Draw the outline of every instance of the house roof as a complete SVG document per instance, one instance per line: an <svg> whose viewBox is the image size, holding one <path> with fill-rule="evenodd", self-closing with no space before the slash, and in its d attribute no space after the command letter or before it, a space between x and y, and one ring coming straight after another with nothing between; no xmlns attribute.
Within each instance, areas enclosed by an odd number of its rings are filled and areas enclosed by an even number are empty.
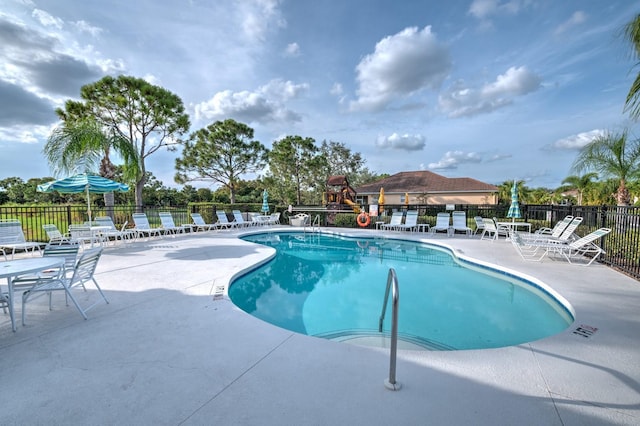
<svg viewBox="0 0 640 426"><path fill-rule="evenodd" d="M468 177L454 178L450 178L428 171L412 171L410 172L401 172L375 182L359 186L356 190L359 193L379 193L380 189L384 187L385 193L404 193L406 192L415 193L461 192L498 192L498 187Z"/></svg>

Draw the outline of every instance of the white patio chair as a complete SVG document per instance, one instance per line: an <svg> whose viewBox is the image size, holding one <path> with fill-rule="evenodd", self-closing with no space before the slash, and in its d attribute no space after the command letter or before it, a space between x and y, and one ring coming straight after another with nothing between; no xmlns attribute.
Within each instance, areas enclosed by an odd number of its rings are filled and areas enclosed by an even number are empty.
<svg viewBox="0 0 640 426"><path fill-rule="evenodd" d="M74 243L77 244L77 241L72 241L71 238L61 233L55 224L43 224L43 228L49 239L49 244L70 244Z"/></svg>
<svg viewBox="0 0 640 426"><path fill-rule="evenodd" d="M534 234L545 235L549 235L554 238L558 238L566 228L573 220L574 216L570 215L567 215L552 228L544 227L540 228L534 232Z"/></svg>
<svg viewBox="0 0 640 426"><path fill-rule="evenodd" d="M545 234L521 234L521 238L526 242L534 241L543 242L566 242L576 240L575 231L580 224L582 223L583 219L582 217L574 217L566 227L562 231L556 230L553 234L549 235Z"/></svg>
<svg viewBox="0 0 640 426"><path fill-rule="evenodd" d="M385 230L397 230L399 225L403 224L402 223L403 218L404 214L402 211L397 211L392 213L392 216L389 223L387 224L382 224L380 225L380 229Z"/></svg>
<svg viewBox="0 0 640 426"><path fill-rule="evenodd" d="M452 216L452 233L455 234L455 232L460 231L464 232L468 237L472 237L473 230L467 225L466 212L462 211L453 211Z"/></svg>
<svg viewBox="0 0 640 426"><path fill-rule="evenodd" d="M498 238L498 231L495 223L493 219L489 218L482 218L483 228L482 226L481 240L485 240L485 236L493 241Z"/></svg>
<svg viewBox="0 0 640 426"><path fill-rule="evenodd" d="M279 225L280 223L280 219L281 213L279 212L275 212L271 214L270 217L267 222L268 225Z"/></svg>
<svg viewBox="0 0 640 426"><path fill-rule="evenodd" d="M607 228L600 228L577 240L567 243L551 243L554 247L549 251L554 254L558 254L565 258L570 263L574 263L576 258L582 258L586 257L590 260L586 263L580 263L580 265L587 266L591 265L594 261L598 259L601 254L605 253L603 249L593 242L611 233L611 229Z"/></svg>
<svg viewBox="0 0 640 426"><path fill-rule="evenodd" d="M452 229L450 223L450 214L446 212L441 212L437 214L436 220L436 224L430 228L432 235L440 231L445 231L449 237L452 235Z"/></svg>
<svg viewBox="0 0 640 426"><path fill-rule="evenodd" d="M406 214L404 223L396 226L396 230L408 230L412 232L416 232L418 227L417 221L418 221L418 210L408 210Z"/></svg>
<svg viewBox="0 0 640 426"><path fill-rule="evenodd" d="M170 235L169 234L174 236L178 234L185 233L185 227L176 225L170 212L159 212L159 217L161 221L161 229L166 235Z"/></svg>
<svg viewBox="0 0 640 426"><path fill-rule="evenodd" d="M49 295L49 307L52 308L51 303L51 297L53 292L58 291L64 291L66 296L71 300L82 316L86 321L87 317L86 312L96 306L101 300L96 301L87 307L82 307L76 298L73 294L72 290L77 287L81 287L85 289L86 284L92 282L95 286L104 302L108 304L109 302L94 277L94 273L99 259L104 248L100 247L84 251L79 257L76 263L70 278L65 277L64 269L60 269L55 277L40 278L27 290L22 294L22 324L25 325L26 306L27 302L37 295L41 294L45 294Z"/></svg>
<svg viewBox="0 0 640 426"><path fill-rule="evenodd" d="M228 229L236 228L238 224L235 221L231 222L228 220L226 212L222 211L216 211L216 214L218 218L217 226L221 228Z"/></svg>
<svg viewBox="0 0 640 426"><path fill-rule="evenodd" d="M483 231L484 229L484 221L482 217L480 216L475 216L474 219L476 226L476 228L473 234L475 235L479 232Z"/></svg>
<svg viewBox="0 0 640 426"><path fill-rule="evenodd" d="M83 248L88 244L91 248L95 245L101 245L104 243L105 239L101 234L96 231L93 231L89 225L85 225L71 224L69 227L69 233L71 240L78 243Z"/></svg>
<svg viewBox="0 0 640 426"><path fill-rule="evenodd" d="M145 213L135 213L132 215L135 225L136 226L132 229L138 237L149 237L155 236L162 237L162 228L152 228Z"/></svg>
<svg viewBox="0 0 640 426"><path fill-rule="evenodd" d="M16 250L23 250L27 253L30 249L32 256L37 248L39 253L43 244L36 242L26 241L22 228L21 222L16 219L5 219L0 221L0 250L2 253L5 260L7 260L7 251L11 251L11 258L13 259Z"/></svg>
<svg viewBox="0 0 640 426"><path fill-rule="evenodd" d="M215 224L210 224L206 223L200 213L191 213L190 215L193 221L196 231L206 231L218 229L218 226Z"/></svg>
<svg viewBox="0 0 640 426"><path fill-rule="evenodd" d="M64 276L69 277L73 272L77 261L79 249L79 244L59 244L49 244L42 250L42 257L51 257L64 258L64 263L62 267ZM29 289L40 280L45 279L54 279L58 277L61 272L59 267L54 269L45 270L35 274L20 275L12 279L12 286L14 291L23 291Z"/></svg>
<svg viewBox="0 0 640 426"><path fill-rule="evenodd" d="M255 222L249 221L245 221L242 212L239 210L232 210L232 213L234 217L235 222L236 222L238 227L244 227L255 226Z"/></svg>
<svg viewBox="0 0 640 426"><path fill-rule="evenodd" d="M113 238L114 246L118 239L124 242L130 241L134 239L137 235L135 231L126 228L128 221L125 221L120 230L118 230L112 220L110 216L99 216L94 219L97 225L105 229L100 229L100 233L104 238L106 244Z"/></svg>

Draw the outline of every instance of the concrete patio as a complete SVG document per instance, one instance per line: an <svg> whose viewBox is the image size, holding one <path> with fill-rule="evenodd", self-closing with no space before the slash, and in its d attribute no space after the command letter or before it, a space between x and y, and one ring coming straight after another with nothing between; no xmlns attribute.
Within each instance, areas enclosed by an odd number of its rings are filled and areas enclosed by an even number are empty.
<svg viewBox="0 0 640 426"><path fill-rule="evenodd" d="M603 265L584 267L546 259L539 263L523 261L509 243L502 240L492 242L476 238L417 235L407 237L441 243L452 247L455 252L530 275L546 283L571 302L577 321L563 333L535 342L501 349L442 352L399 351L396 377L403 389L395 392L384 388L389 366L388 350L350 345L297 334L267 324L239 310L225 297L214 297L238 272L271 256L272 249L238 240L236 232L208 232L132 243L106 248L95 275L111 303L96 306L84 321L72 305L66 307L63 294L54 295L54 311L48 311L46 297L28 305L27 325L12 333L8 314L0 314L0 396L3 425L62 424L181 425L387 425L640 425L640 283ZM329 229L333 232L362 235L381 234L375 231ZM589 338L575 332L580 325L598 328ZM80 297L94 300L96 293L90 289Z"/></svg>

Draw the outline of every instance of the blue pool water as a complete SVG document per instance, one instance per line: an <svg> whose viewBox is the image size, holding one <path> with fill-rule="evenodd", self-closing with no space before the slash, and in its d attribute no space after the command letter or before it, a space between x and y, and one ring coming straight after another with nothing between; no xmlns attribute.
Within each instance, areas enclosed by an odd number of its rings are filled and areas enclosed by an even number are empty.
<svg viewBox="0 0 640 426"><path fill-rule="evenodd" d="M242 239L274 247L277 253L274 259L236 279L229 288L229 297L237 306L254 316L282 328L309 335L331 338L343 336L374 336L377 332L389 268L394 268L398 277L400 298L399 317L399 334L401 338L426 348L445 350L490 348L514 345L535 340L555 334L567 328L574 319L565 307L537 285L484 267L475 267L467 262L459 262L446 250L427 244L382 238L356 239L323 234L295 233L268 233L247 236ZM389 333L391 316L389 307L383 330Z"/></svg>

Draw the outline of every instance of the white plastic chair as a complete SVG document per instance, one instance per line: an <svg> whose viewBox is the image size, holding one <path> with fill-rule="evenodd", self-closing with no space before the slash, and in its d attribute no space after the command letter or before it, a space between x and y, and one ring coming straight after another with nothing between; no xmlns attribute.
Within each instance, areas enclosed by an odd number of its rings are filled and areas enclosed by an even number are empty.
<svg viewBox="0 0 640 426"><path fill-rule="evenodd" d="M84 319L87 319L86 312L96 306L101 300L96 301L88 307L82 307L74 295L72 291L75 287L80 287L85 288L86 284L92 282L95 286L104 302L108 304L109 302L94 277L94 273L98 262L102 253L103 247L96 248L84 251L79 257L70 278L65 277L64 269L60 269L57 275L52 278L42 278L37 280L32 287L25 291L22 296L22 324L25 324L26 303L35 296L39 294L48 294L50 297L50 310L51 308L51 293L57 291L64 291L66 295L73 303Z"/></svg>
<svg viewBox="0 0 640 426"><path fill-rule="evenodd" d="M234 221L230 223L227 217L226 212L222 211L216 211L216 214L218 218L218 222L217 223L218 227L223 227L221 228L227 229L236 228L238 224Z"/></svg>
<svg viewBox="0 0 640 426"><path fill-rule="evenodd" d="M128 220L124 223L120 230L117 229L110 216L105 216L95 217L95 221L99 227L106 228L100 231L101 234L104 238L106 244L112 237L115 244L119 238L123 242L130 241L136 237L136 232L132 230L128 230L126 227Z"/></svg>
<svg viewBox="0 0 640 426"><path fill-rule="evenodd" d="M145 213L135 213L132 215L135 225L133 230L139 238L145 236L149 237L156 236L162 237L162 228L152 228Z"/></svg>
<svg viewBox="0 0 640 426"><path fill-rule="evenodd" d="M459 231L465 232L467 236L471 237L473 230L467 226L466 213L463 211L454 211L452 215L452 233Z"/></svg>
<svg viewBox="0 0 640 426"><path fill-rule="evenodd" d="M255 222L245 221L241 211L239 210L232 210L232 213L234 217L235 222L236 222L238 227L244 227L255 226Z"/></svg>
<svg viewBox="0 0 640 426"><path fill-rule="evenodd" d="M405 220L403 224L397 225L396 230L408 230L412 232L417 232L418 210L411 210L406 212Z"/></svg>
<svg viewBox="0 0 640 426"><path fill-rule="evenodd" d="M453 234L451 233L452 229L450 223L450 214L446 212L441 212L437 214L436 220L436 224L430 228L432 235L440 231L445 231L449 237Z"/></svg>
<svg viewBox="0 0 640 426"><path fill-rule="evenodd" d="M159 217L161 221L161 229L165 234L165 235L169 234L176 235L181 233L185 233L185 227L176 225L170 212L159 212Z"/></svg>
<svg viewBox="0 0 640 426"><path fill-rule="evenodd" d="M210 224L206 223L200 213L191 213L191 217L193 221L196 231L206 231L218 229L218 226L215 224Z"/></svg>
<svg viewBox="0 0 640 426"><path fill-rule="evenodd" d="M23 250L27 252L31 249L32 256L34 254L36 249L40 252L41 248L41 243L26 241L22 228L21 222L16 219L6 219L4 220L0 220L0 250L1 250L5 260L7 260L7 250L11 249L11 258L13 259L16 250Z"/></svg>
<svg viewBox="0 0 640 426"><path fill-rule="evenodd" d="M397 211L392 213L392 216L389 223L387 224L381 224L380 229L385 230L397 230L398 228L402 223L403 217L404 215L402 211Z"/></svg>

